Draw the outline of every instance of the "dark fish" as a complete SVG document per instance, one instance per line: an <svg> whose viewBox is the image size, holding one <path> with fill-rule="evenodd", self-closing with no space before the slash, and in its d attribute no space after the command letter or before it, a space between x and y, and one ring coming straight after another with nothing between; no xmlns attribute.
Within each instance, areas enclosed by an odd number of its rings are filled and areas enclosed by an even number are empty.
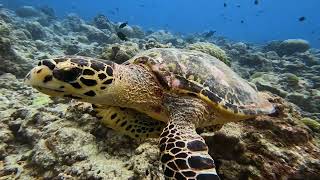
<svg viewBox="0 0 320 180"><path fill-rule="evenodd" d="M239 21L241 22L242 25L244 22L244 20Z"/></svg>
<svg viewBox="0 0 320 180"><path fill-rule="evenodd" d="M306 19L306 17L303 16L298 19L300 22L307 20Z"/></svg>
<svg viewBox="0 0 320 180"><path fill-rule="evenodd" d="M138 5L143 8L144 7L146 6L143 4Z"/></svg>
<svg viewBox="0 0 320 180"><path fill-rule="evenodd" d="M260 3L258 2L260 1L256 0L254 2L255 5L258 5Z"/></svg>
<svg viewBox="0 0 320 180"><path fill-rule="evenodd" d="M121 23L119 26L120 29L125 27L126 25L127 27L128 22L123 22L125 23Z"/></svg>
<svg viewBox="0 0 320 180"><path fill-rule="evenodd" d="M119 8L117 6L115 9L118 14L119 12Z"/></svg>
<svg viewBox="0 0 320 180"><path fill-rule="evenodd" d="M224 3L224 7L227 7L227 3Z"/></svg>
<svg viewBox="0 0 320 180"><path fill-rule="evenodd" d="M146 33L148 35L152 34L154 32L151 30L147 30Z"/></svg>
<svg viewBox="0 0 320 180"><path fill-rule="evenodd" d="M210 30L210 31L204 34L205 39L206 38L209 38L213 36L216 31L214 31Z"/></svg>
<svg viewBox="0 0 320 180"><path fill-rule="evenodd" d="M107 12L113 15L115 15L115 12L112 10L110 10Z"/></svg>
<svg viewBox="0 0 320 180"><path fill-rule="evenodd" d="M236 7L240 8L242 6L238 5Z"/></svg>
<svg viewBox="0 0 320 180"><path fill-rule="evenodd" d="M72 2L71 5L71 9L73 10L77 9L76 4Z"/></svg>
<svg viewBox="0 0 320 180"><path fill-rule="evenodd" d="M127 41L128 40L125 34L121 32L117 32L117 36L120 37L118 38L124 41Z"/></svg>

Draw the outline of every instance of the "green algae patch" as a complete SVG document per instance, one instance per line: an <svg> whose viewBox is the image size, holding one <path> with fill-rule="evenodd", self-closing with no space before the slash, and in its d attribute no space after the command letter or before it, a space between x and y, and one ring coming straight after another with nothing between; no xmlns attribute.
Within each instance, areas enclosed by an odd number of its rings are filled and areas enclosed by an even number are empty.
<svg viewBox="0 0 320 180"><path fill-rule="evenodd" d="M317 133L320 133L320 123L317 121L310 118L302 118L301 121L313 131Z"/></svg>
<svg viewBox="0 0 320 180"><path fill-rule="evenodd" d="M253 79L258 78L264 75L264 72L256 72L249 78Z"/></svg>
<svg viewBox="0 0 320 180"><path fill-rule="evenodd" d="M294 74L290 73L286 73L283 75L285 75L287 82L291 85L298 85L299 83L300 78Z"/></svg>
<svg viewBox="0 0 320 180"><path fill-rule="evenodd" d="M37 107L49 104L49 103L53 102L50 98L49 96L41 94L39 94L33 99L32 104L31 106L36 107Z"/></svg>

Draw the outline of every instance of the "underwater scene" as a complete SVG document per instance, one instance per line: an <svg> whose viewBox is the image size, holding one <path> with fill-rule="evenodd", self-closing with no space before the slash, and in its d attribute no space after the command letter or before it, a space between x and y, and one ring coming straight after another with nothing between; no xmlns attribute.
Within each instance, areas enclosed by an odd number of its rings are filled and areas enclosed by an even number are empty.
<svg viewBox="0 0 320 180"><path fill-rule="evenodd" d="M42 179L65 180L168 180L320 180L320 25L319 0L215 0L120 0L116 1L106 0L0 0L0 180L25 180Z"/></svg>

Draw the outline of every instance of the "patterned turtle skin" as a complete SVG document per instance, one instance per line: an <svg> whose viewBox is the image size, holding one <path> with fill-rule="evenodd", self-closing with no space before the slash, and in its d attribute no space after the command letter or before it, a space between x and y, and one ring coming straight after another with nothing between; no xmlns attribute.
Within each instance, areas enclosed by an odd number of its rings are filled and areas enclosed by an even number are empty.
<svg viewBox="0 0 320 180"><path fill-rule="evenodd" d="M208 148L203 138L196 133L196 128L201 127L219 126L229 122L249 119L259 115L274 113L274 107L261 93L257 91L222 62L214 57L197 51L169 48L155 48L140 53L123 64L119 64L109 61L86 57L76 56L68 56L40 61L37 67L33 68L25 78L25 82L42 92L51 96L58 96L92 103L95 110L95 114L105 125L137 139L160 136L159 145L161 155L160 159L164 173L165 179L192 180L219 179L213 159L208 153Z"/></svg>

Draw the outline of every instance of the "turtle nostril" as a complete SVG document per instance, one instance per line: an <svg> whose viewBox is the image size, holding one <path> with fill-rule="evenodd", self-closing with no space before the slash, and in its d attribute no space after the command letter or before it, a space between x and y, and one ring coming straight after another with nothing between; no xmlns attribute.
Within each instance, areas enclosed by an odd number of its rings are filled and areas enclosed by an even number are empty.
<svg viewBox="0 0 320 180"><path fill-rule="evenodd" d="M38 69L40 70L36 71L37 74L41 72L42 70L43 69Z"/></svg>

